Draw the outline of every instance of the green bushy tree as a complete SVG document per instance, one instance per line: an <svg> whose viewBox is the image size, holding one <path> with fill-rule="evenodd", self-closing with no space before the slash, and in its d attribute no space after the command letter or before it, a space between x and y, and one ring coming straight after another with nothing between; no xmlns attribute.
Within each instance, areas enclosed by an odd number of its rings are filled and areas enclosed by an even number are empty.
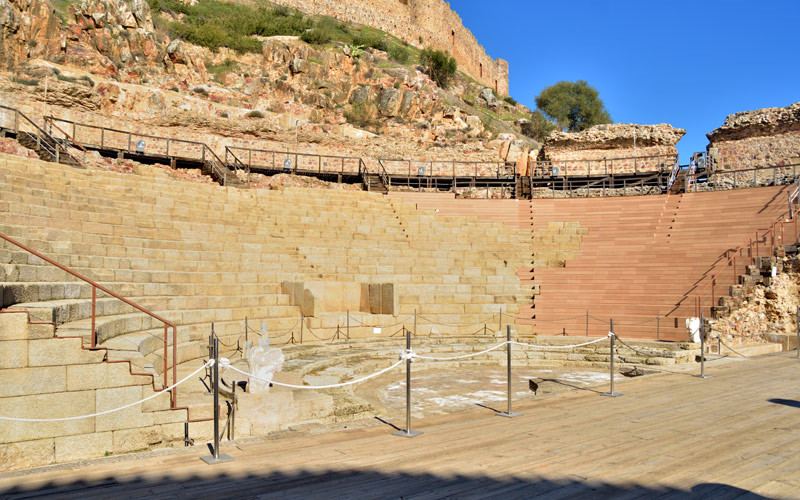
<svg viewBox="0 0 800 500"><path fill-rule="evenodd" d="M597 124L612 123L611 118L602 101L597 90L585 81L579 80L575 82L561 81L544 89L535 99L536 105L546 116L550 118L562 129L571 132L578 132Z"/></svg>

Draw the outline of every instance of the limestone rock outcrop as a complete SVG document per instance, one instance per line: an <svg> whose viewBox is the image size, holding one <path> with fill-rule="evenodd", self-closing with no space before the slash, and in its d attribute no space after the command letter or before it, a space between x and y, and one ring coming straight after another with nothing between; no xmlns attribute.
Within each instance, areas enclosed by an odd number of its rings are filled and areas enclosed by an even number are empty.
<svg viewBox="0 0 800 500"><path fill-rule="evenodd" d="M738 112L727 116L722 126L707 134L709 141L740 139L747 137L769 135L786 132L792 130L800 130L800 101L785 107L778 107L766 108L749 111Z"/></svg>
<svg viewBox="0 0 800 500"><path fill-rule="evenodd" d="M674 146L686 133L685 129L677 128L665 123L652 125L626 124L606 124L596 125L584 131L574 133L555 131L544 142L544 150L573 150L633 148L635 143L636 147L653 146Z"/></svg>
<svg viewBox="0 0 800 500"><path fill-rule="evenodd" d="M0 0L0 66L6 68L15 67L31 58L51 57L59 52L62 42L60 31L60 20L56 17L53 5L47 0Z"/></svg>

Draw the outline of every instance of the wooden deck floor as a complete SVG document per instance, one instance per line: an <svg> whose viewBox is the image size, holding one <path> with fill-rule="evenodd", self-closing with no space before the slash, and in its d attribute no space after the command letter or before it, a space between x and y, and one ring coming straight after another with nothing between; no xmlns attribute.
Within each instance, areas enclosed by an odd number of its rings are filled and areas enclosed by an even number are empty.
<svg viewBox="0 0 800 500"><path fill-rule="evenodd" d="M483 408L416 421L414 427L425 432L414 440L394 437L390 426L380 426L316 435L291 435L255 443L230 445L224 448L236 461L209 467L198 459L208 451L198 448L114 461L103 459L84 464L0 478L0 498L35 497L82 498L399 498L431 499L438 498L666 498L676 497L731 498L800 498L800 362L790 352L721 365L708 364L709 380L681 374L631 381L617 386L623 397L605 398L592 391L577 391L514 406L525 415L514 419L497 418L492 410Z"/></svg>

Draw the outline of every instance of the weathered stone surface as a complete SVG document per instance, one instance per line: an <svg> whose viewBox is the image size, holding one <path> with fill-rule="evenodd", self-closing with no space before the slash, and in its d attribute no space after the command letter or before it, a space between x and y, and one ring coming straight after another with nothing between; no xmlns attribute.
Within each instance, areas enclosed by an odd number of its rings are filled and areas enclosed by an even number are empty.
<svg viewBox="0 0 800 500"><path fill-rule="evenodd" d="M20 418L48 418L77 416L94 413L95 409L94 391L83 391L81 392L62 392L46 394L0 398L0 415L8 415ZM59 422L39 422L35 423L21 422L5 422L0 428L0 443L7 443L61 436L91 433L95 430L93 418Z"/></svg>
<svg viewBox="0 0 800 500"><path fill-rule="evenodd" d="M402 101L402 93L400 90L390 87L386 87L379 93L377 104L379 113L383 116L388 117L392 117L397 115Z"/></svg>
<svg viewBox="0 0 800 500"><path fill-rule="evenodd" d="M374 99L374 94L371 87L365 85L361 85L354 88L349 98L349 102L352 104L364 104Z"/></svg>
<svg viewBox="0 0 800 500"><path fill-rule="evenodd" d="M738 112L727 116L722 126L707 134L708 138L712 143L721 140L741 139L756 136L772 135L789 131L800 131L800 101L785 107L764 108L750 111Z"/></svg>
<svg viewBox="0 0 800 500"><path fill-rule="evenodd" d="M113 432L113 453L118 454L136 451L145 450L154 445L161 443L163 438L161 430L161 426L149 426L151 427L118 430Z"/></svg>
<svg viewBox="0 0 800 500"><path fill-rule="evenodd" d="M20 368L0 370L0 378L3 382L0 385L0 398L15 396L41 394L59 392L67 390L65 377L66 369L62 366L54 367L30 368ZM2 349L2 343L0 343L0 349Z"/></svg>
<svg viewBox="0 0 800 500"><path fill-rule="evenodd" d="M61 437L57 437L54 441L55 447L55 462L60 463L104 456L107 453L112 453L113 447L112 432L99 432L97 433L85 434Z"/></svg>
<svg viewBox="0 0 800 500"><path fill-rule="evenodd" d="M575 133L555 131L544 141L544 149L547 153L558 150L615 149L625 149L634 147L634 140L637 147L654 146L674 146L687 133L684 129L672 127L668 124L645 125L633 124L600 124L580 132Z"/></svg>
<svg viewBox="0 0 800 500"><path fill-rule="evenodd" d="M727 117L723 125L706 135L709 139L708 154L711 160L711 168L720 171L756 168L800 163L800 101L784 108L768 108L736 113Z"/></svg>
<svg viewBox="0 0 800 500"><path fill-rule="evenodd" d="M292 74L304 73L308 72L308 63L305 59L297 58L293 58L290 63L289 68Z"/></svg>
<svg viewBox="0 0 800 500"><path fill-rule="evenodd" d="M28 342L25 340L17 340L13 341L6 341L0 342L0 369L20 368L28 365Z"/></svg>
<svg viewBox="0 0 800 500"><path fill-rule="evenodd" d="M53 463L55 459L55 447L53 439L40 439L38 440L0 444L0 472L8 471L44 465Z"/></svg>
<svg viewBox="0 0 800 500"><path fill-rule="evenodd" d="M0 341L11 340L22 340L28 338L29 327L27 313L21 312L19 313L10 313L0 314Z"/></svg>
<svg viewBox="0 0 800 500"><path fill-rule="evenodd" d="M491 108L497 108L499 105L499 103L493 92L491 88L485 88L480 92L480 97L485 104L487 106Z"/></svg>

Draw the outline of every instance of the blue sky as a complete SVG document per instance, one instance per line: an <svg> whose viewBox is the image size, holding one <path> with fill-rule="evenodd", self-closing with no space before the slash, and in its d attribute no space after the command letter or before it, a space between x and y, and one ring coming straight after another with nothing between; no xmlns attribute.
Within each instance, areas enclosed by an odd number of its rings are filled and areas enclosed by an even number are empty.
<svg viewBox="0 0 800 500"><path fill-rule="evenodd" d="M575 0L569 1L451 0L450 4L492 57L508 59L510 67L510 95L533 110L535 97L544 88L561 80L586 80L597 89L615 123L665 123L688 130L678 145L682 162L686 162L693 151L704 151L707 144L705 134L722 125L726 115L739 111L787 105L800 100L800 0L760 1L739 1L673 0L668 2Z"/></svg>

